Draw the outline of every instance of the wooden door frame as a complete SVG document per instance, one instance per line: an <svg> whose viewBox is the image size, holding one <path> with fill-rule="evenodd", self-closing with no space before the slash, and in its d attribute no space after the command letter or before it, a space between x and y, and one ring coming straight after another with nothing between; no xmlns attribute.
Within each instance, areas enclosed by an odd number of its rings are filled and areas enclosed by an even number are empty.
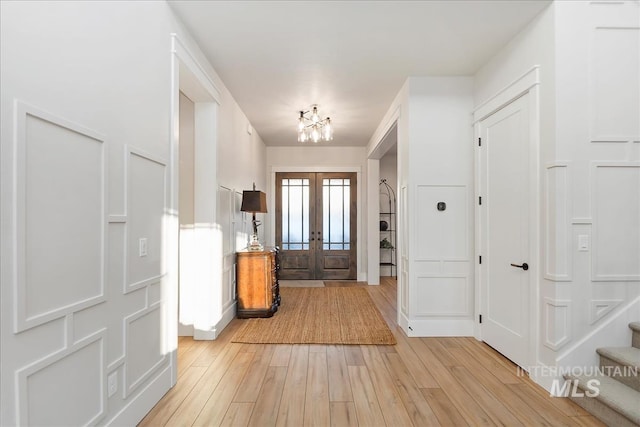
<svg viewBox="0 0 640 427"><path fill-rule="evenodd" d="M366 271L363 260L364 249L367 243L367 236L363 234L362 221L363 210L362 205L362 166L357 165L353 166L272 166L270 172L268 199L268 206L276 206L277 201L275 193L276 185L276 173L279 172L349 172L356 173L356 192L357 190L356 199L357 212L356 225L356 262L357 281L367 281ZM276 224L275 209L272 209L264 226L268 226L266 239L269 245L275 245L275 226Z"/></svg>
<svg viewBox="0 0 640 427"><path fill-rule="evenodd" d="M540 207L540 144L539 131L540 127L539 108L539 67L535 66L520 78L479 106L474 112L474 132L475 200L482 196L480 187L482 170L479 140L481 136L480 129L480 122L525 94L529 95L529 199L529 251L531 259L529 299L529 326L528 365L532 366L536 361L536 356L539 345L539 333L540 281L543 269L540 253L541 244L540 231L541 218ZM482 326L479 322L482 295L486 294L486 284L480 268L479 258L482 254L482 214L481 207L478 203L474 203L475 231L475 312L474 335L477 339L482 340Z"/></svg>

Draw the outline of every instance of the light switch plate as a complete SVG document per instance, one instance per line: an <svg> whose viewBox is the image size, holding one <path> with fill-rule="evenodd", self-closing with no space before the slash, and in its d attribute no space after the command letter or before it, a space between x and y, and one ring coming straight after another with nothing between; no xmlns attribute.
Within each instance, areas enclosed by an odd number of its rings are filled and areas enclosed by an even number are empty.
<svg viewBox="0 0 640 427"><path fill-rule="evenodd" d="M147 242L147 238L140 238L139 241L139 256L142 257L147 256L148 250Z"/></svg>
<svg viewBox="0 0 640 427"><path fill-rule="evenodd" d="M108 376L108 397L112 396L117 392L118 386L117 376L117 372L114 372Z"/></svg>
<svg viewBox="0 0 640 427"><path fill-rule="evenodd" d="M587 235L579 235L578 238L578 250L581 251L589 251L589 236Z"/></svg>

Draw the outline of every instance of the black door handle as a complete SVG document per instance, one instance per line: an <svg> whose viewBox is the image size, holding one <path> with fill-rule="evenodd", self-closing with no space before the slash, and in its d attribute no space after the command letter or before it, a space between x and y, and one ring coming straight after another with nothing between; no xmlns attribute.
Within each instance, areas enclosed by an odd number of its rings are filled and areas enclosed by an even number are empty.
<svg viewBox="0 0 640 427"><path fill-rule="evenodd" d="M521 268L526 271L527 269L528 271L529 267L527 263L523 263L522 265L513 264L509 264L514 267Z"/></svg>

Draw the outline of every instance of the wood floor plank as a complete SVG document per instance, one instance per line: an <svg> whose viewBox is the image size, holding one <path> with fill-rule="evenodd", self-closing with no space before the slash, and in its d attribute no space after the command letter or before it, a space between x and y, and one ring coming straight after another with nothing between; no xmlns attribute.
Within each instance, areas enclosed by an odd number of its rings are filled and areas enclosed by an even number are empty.
<svg viewBox="0 0 640 427"><path fill-rule="evenodd" d="M384 419L382 413L377 397L366 366L348 366L350 384L352 389L358 422L360 426L372 426L381 425Z"/></svg>
<svg viewBox="0 0 640 427"><path fill-rule="evenodd" d="M524 384L509 384L507 386L511 392L522 400L527 402L549 422L555 427L571 426L575 425L571 418L567 416L563 413L550 402L551 397L544 398L536 393Z"/></svg>
<svg viewBox="0 0 640 427"><path fill-rule="evenodd" d="M209 367L211 364L225 348L230 343L233 336L241 324L239 323L238 319L233 319L216 340L206 341L206 347L192 363L191 366L202 366Z"/></svg>
<svg viewBox="0 0 640 427"><path fill-rule="evenodd" d="M193 345L189 346L187 350L181 354L178 355L178 378L183 375L186 371L198 358L207 348L208 341L194 341Z"/></svg>
<svg viewBox="0 0 640 427"><path fill-rule="evenodd" d="M353 398L348 378L348 373L347 364L344 352L344 346L331 345L327 347L327 357L329 388L329 399L331 402L340 401L344 402L349 401L353 401Z"/></svg>
<svg viewBox="0 0 640 427"><path fill-rule="evenodd" d="M495 395L476 380L467 368L460 366L452 366L450 370L459 383L467 390L472 397L492 419L497 425L518 426L524 426L506 406L502 402L497 399Z"/></svg>
<svg viewBox="0 0 640 427"><path fill-rule="evenodd" d="M358 427L358 423L355 405L353 402L330 402L331 426L334 427Z"/></svg>
<svg viewBox="0 0 640 427"><path fill-rule="evenodd" d="M400 426L412 426L413 424L405 407L393 379L384 362L381 355L374 346L361 346L366 365L369 371L369 375L378 399L379 404L385 420L389 425Z"/></svg>
<svg viewBox="0 0 640 427"><path fill-rule="evenodd" d="M538 385L533 382L529 377L525 377L523 383L532 390L544 398L549 399L549 402L555 406L559 410L566 415L570 417L581 416L590 416L590 414L584 409L567 398L550 397L548 392Z"/></svg>
<svg viewBox="0 0 640 427"><path fill-rule="evenodd" d="M500 362L495 358L489 355L488 351L482 351L486 344L469 337L463 338L455 338L462 348L466 349L469 354L483 366L488 369L505 384L522 384L522 379L518 375L518 371L516 365L506 365ZM493 349L489 349L490 351L494 351Z"/></svg>
<svg viewBox="0 0 640 427"><path fill-rule="evenodd" d="M402 359L398 354L388 353L384 355L384 360L395 382L404 405L410 418L415 426L436 426L440 424L437 418L413 378Z"/></svg>
<svg viewBox="0 0 640 427"><path fill-rule="evenodd" d="M576 423L576 425L586 427L606 427L606 424L605 424L593 416L589 415L587 416L580 416L570 417L572 421Z"/></svg>
<svg viewBox="0 0 640 427"><path fill-rule="evenodd" d="M491 419L481 406L476 403L467 391L453 376L447 367L443 365L421 338L417 339L411 339L408 341L425 366L430 366L430 370L439 386L446 394L449 399L460 413L470 425L493 425Z"/></svg>
<svg viewBox="0 0 640 427"><path fill-rule="evenodd" d="M285 426L298 427L304 424L304 420L305 404L309 357L309 345L295 345L292 349L290 364L284 384L277 420L277 426Z"/></svg>
<svg viewBox="0 0 640 427"><path fill-rule="evenodd" d="M270 366L268 370L257 401L255 405L251 416L248 425L254 427L268 427L276 425L277 417L282 396L282 392L287 374L287 368L279 366Z"/></svg>
<svg viewBox="0 0 640 427"><path fill-rule="evenodd" d="M427 346L431 351L434 356L439 360L440 364L447 367L460 366L460 365L455 358L451 357L449 353L440 345L439 346L438 338L432 337L427 338L420 338Z"/></svg>
<svg viewBox="0 0 640 427"><path fill-rule="evenodd" d="M304 412L304 426L326 426L330 424L329 395L329 379L327 369L327 353L310 353L306 389Z"/></svg>
<svg viewBox="0 0 640 427"><path fill-rule="evenodd" d="M227 411L221 424L222 427L245 427L248 425L250 417L253 411L254 403L248 402L232 402L229 407Z"/></svg>
<svg viewBox="0 0 640 427"><path fill-rule="evenodd" d="M428 388L439 387L428 366L423 363L408 342L409 338L401 331L399 327L395 327L392 331L397 340L396 351L404 361L414 380L419 388Z"/></svg>
<svg viewBox="0 0 640 427"><path fill-rule="evenodd" d="M543 417L541 413L531 408L526 400L522 400L519 396L513 394L513 390L500 381L491 371L487 369L469 354L464 348L458 347L450 347L446 350L451 354L461 363L475 379L477 383L482 384L494 396L508 408L511 413L525 425L549 426L551 425L547 419Z"/></svg>
<svg viewBox="0 0 640 427"><path fill-rule="evenodd" d="M443 426L465 426L469 425L464 418L456 408L455 404L447 396L441 388L430 388L428 389L421 389L421 392L435 414L439 422Z"/></svg>
<svg viewBox="0 0 640 427"><path fill-rule="evenodd" d="M292 346L291 344L277 344L271 361L270 366L277 367L284 367L288 366L291 354Z"/></svg>
<svg viewBox="0 0 640 427"><path fill-rule="evenodd" d="M203 375L201 379L192 389L181 405L173 414L165 425L170 426L191 426L206 403L212 392L231 365L232 362L238 353L241 345L232 343L227 345Z"/></svg>
<svg viewBox="0 0 640 427"><path fill-rule="evenodd" d="M193 425L196 426L208 426L221 424L229 406L250 364L254 357L255 353L247 352L239 352L228 369L223 376L216 387L211 394L208 400L200 412Z"/></svg>
<svg viewBox="0 0 640 427"><path fill-rule="evenodd" d="M318 344L310 344L309 347L309 352L311 353L318 352L322 353L326 353L326 345Z"/></svg>
<svg viewBox="0 0 640 427"><path fill-rule="evenodd" d="M275 350L275 345L268 344L270 345L261 345L259 350L255 353L256 355L251 365L248 369L237 391L233 401L238 403L243 402L256 402L266 374Z"/></svg>
<svg viewBox="0 0 640 427"><path fill-rule="evenodd" d="M365 365L360 346L356 345L345 345L343 349L344 350L345 358L347 366L363 366Z"/></svg>
<svg viewBox="0 0 640 427"><path fill-rule="evenodd" d="M203 367L189 367L179 379L177 383L163 398L145 417L138 426L145 427L151 427L160 425L164 425L182 403L197 382L201 379L207 368Z"/></svg>

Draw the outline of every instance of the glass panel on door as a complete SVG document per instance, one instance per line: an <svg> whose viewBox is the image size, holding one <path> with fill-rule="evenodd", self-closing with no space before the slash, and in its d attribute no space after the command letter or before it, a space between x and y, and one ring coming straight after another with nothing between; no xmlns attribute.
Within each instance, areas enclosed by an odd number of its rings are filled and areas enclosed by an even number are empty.
<svg viewBox="0 0 640 427"><path fill-rule="evenodd" d="M350 179L323 179L323 250L350 250Z"/></svg>
<svg viewBox="0 0 640 427"><path fill-rule="evenodd" d="M283 179L281 183L282 187L282 250L309 250L309 179Z"/></svg>

